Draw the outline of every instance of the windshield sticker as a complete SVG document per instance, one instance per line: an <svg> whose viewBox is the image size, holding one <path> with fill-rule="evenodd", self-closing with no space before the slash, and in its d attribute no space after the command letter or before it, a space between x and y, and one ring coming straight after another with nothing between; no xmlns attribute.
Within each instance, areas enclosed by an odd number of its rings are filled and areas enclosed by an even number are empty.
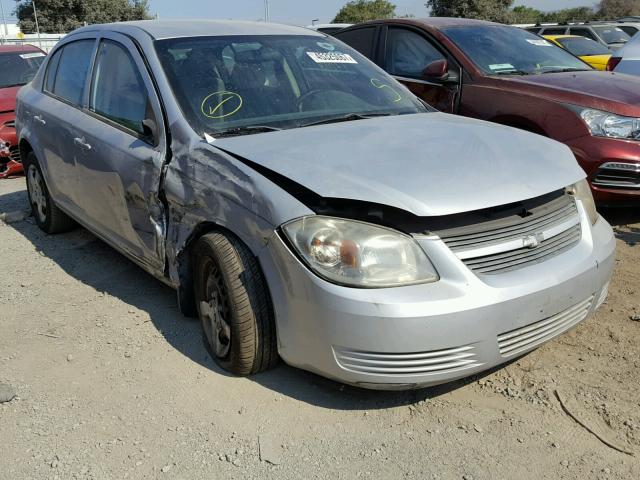
<svg viewBox="0 0 640 480"><path fill-rule="evenodd" d="M201 112L205 117L213 119L219 119L231 116L237 113L243 107L243 99L239 94L227 91L220 91L211 94L204 98L201 104Z"/></svg>
<svg viewBox="0 0 640 480"><path fill-rule="evenodd" d="M548 47L553 45L549 42L543 39L526 39L527 42L533 45L540 46L544 46Z"/></svg>
<svg viewBox="0 0 640 480"><path fill-rule="evenodd" d="M324 42L317 42L316 45L326 50L331 51L335 50L335 46L330 43Z"/></svg>
<svg viewBox="0 0 640 480"><path fill-rule="evenodd" d="M508 64L490 64L489 67L490 70L512 70L516 68L512 64Z"/></svg>
<svg viewBox="0 0 640 480"><path fill-rule="evenodd" d="M316 63L335 63L356 64L358 63L354 58L347 54L336 52L306 52L309 57Z"/></svg>
<svg viewBox="0 0 640 480"><path fill-rule="evenodd" d="M43 53L39 52L35 52L33 53L19 54L20 58L25 59L35 58L39 57L43 57L46 55Z"/></svg>
<svg viewBox="0 0 640 480"><path fill-rule="evenodd" d="M382 89L386 88L394 94L396 98L392 100L394 101L392 102L398 102L402 100L402 96L393 88L382 81L378 79L372 77L371 82L371 83L374 87L378 89Z"/></svg>

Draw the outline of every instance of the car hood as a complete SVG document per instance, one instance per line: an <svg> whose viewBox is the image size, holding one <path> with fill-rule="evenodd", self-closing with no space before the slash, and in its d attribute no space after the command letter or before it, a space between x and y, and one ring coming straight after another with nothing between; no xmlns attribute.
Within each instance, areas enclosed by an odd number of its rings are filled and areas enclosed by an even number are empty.
<svg viewBox="0 0 640 480"><path fill-rule="evenodd" d="M16 87L0 88L0 112L14 111L16 103L16 98L18 91L22 87L18 86Z"/></svg>
<svg viewBox="0 0 640 480"><path fill-rule="evenodd" d="M640 79L634 76L602 71L591 70L582 72L553 73L518 77L511 77L507 80L513 85L536 86L545 91L545 96L564 102L626 115L640 115Z"/></svg>
<svg viewBox="0 0 640 480"><path fill-rule="evenodd" d="M439 113L428 113L368 119L213 140L213 145L283 175L323 197L349 199L378 203L402 209L419 216L436 216L475 210L509 203L535 197L564 187L586 177L568 147L550 139L512 128L472 119Z"/></svg>

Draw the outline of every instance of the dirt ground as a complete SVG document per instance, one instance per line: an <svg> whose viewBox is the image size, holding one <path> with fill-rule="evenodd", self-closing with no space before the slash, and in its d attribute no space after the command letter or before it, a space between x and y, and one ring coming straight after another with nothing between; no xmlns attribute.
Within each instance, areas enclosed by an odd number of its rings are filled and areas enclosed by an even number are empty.
<svg viewBox="0 0 640 480"><path fill-rule="evenodd" d="M640 289L640 209L606 213L618 236L617 264L608 300L592 319L520 360L482 376L431 389L408 392L374 392L348 387L282 364L273 371L250 378L234 378L223 373L205 352L198 322L181 316L176 307L175 294L83 229L57 236L45 236L30 219L0 223L0 382L15 388L16 398L0 405L0 479L256 479L369 478L392 479L640 479L640 320ZM0 213L24 210L27 204L23 178L0 181ZM606 445L566 413L555 394L557 390L575 417L613 446L636 453L630 456Z"/></svg>

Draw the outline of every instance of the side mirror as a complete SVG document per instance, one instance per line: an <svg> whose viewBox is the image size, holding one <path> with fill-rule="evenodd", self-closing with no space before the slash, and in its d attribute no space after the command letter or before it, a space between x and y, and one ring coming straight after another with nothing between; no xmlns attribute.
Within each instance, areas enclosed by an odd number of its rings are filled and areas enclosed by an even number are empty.
<svg viewBox="0 0 640 480"><path fill-rule="evenodd" d="M429 63L422 72L422 75L425 80L438 83L458 83L458 75L454 72L450 72L448 62L445 58Z"/></svg>
<svg viewBox="0 0 640 480"><path fill-rule="evenodd" d="M155 120L151 118L148 118L143 120L142 124L143 128L143 134L151 140L155 145L158 140L158 129Z"/></svg>

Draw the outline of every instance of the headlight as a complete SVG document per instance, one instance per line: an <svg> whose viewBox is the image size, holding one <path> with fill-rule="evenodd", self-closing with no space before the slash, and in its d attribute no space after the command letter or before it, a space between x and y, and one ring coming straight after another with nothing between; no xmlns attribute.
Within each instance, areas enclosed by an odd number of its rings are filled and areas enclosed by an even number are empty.
<svg viewBox="0 0 640 480"><path fill-rule="evenodd" d="M332 282L353 287L376 288L390 287L438 281L439 277L427 256L414 239L394 230L363 222L320 216L309 216L284 224L282 229L293 246L308 266L320 276Z"/></svg>
<svg viewBox="0 0 640 480"><path fill-rule="evenodd" d="M588 127L592 135L598 136L625 139L640 140L640 119L638 118L621 116L602 111L590 109L585 109L580 111L580 115Z"/></svg>
<svg viewBox="0 0 640 480"><path fill-rule="evenodd" d="M10 143L5 141L4 139L0 138L0 154L4 154L8 155L10 153L9 146L10 148Z"/></svg>
<svg viewBox="0 0 640 480"><path fill-rule="evenodd" d="M587 181L584 179L579 182L572 185L566 188L567 193L574 196L576 199L581 201L587 213L592 225L595 224L599 216L596 210L594 199L589 185Z"/></svg>

